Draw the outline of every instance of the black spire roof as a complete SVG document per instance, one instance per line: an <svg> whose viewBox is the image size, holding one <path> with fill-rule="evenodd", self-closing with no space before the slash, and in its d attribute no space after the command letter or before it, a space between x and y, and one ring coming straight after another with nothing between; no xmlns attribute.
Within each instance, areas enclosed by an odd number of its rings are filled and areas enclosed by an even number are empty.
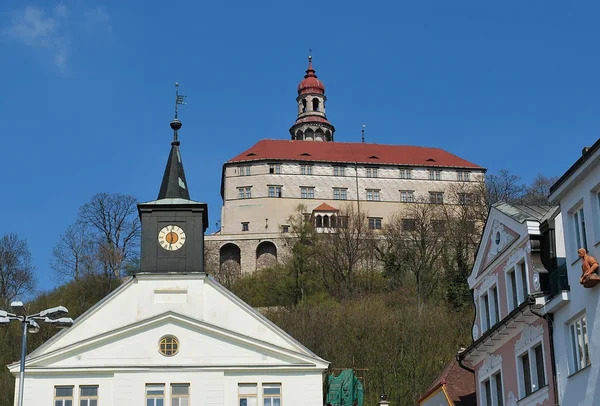
<svg viewBox="0 0 600 406"><path fill-rule="evenodd" d="M189 192L179 149L180 141L179 143L177 131L182 127L181 122L176 118L169 124L174 131L174 138L171 143L172 147L169 156L158 196L158 199L175 198L179 198L189 200L190 198Z"/></svg>

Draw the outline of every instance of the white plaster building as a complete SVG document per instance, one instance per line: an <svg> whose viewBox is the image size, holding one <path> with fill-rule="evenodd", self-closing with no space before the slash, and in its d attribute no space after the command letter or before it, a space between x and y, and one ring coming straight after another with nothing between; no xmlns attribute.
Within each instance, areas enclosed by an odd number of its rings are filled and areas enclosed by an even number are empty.
<svg viewBox="0 0 600 406"><path fill-rule="evenodd" d="M441 149L412 146L338 142L333 141L335 129L325 115L325 87L317 77L310 61L305 77L298 86L298 113L296 123L290 128L291 140L261 140L223 165L221 192L223 198L220 231L205 238L221 267L226 263L234 265L243 272L250 272L275 263L284 250L281 234L289 230L288 218L300 203L307 206L307 216L312 216L316 226L325 230L337 227L330 220L348 205L353 205L368 214L370 228L379 229L405 205L422 200L443 204L456 203L457 197L447 191L455 186L474 184L483 180L485 169ZM316 213L315 209L325 204L330 210L326 213ZM461 198L467 200L471 197L466 193Z"/></svg>
<svg viewBox="0 0 600 406"><path fill-rule="evenodd" d="M571 285L549 300L544 309L545 313L553 315L554 333L554 343L556 358L556 375L558 404L568 406L590 406L600 404L600 286L586 288L579 283L582 261L577 254L578 248L586 248L593 257L600 258L600 138L592 147L584 149L582 155L551 188L550 200L560 205L564 227L564 242L566 249L566 271Z"/></svg>
<svg viewBox="0 0 600 406"><path fill-rule="evenodd" d="M190 200L177 139L177 131L182 125L177 119L170 124L176 133L157 201L138 204L142 224L141 271L74 321L74 326L59 333L27 356L25 368L24 399L26 405L83 406L129 406L133 405L162 406L216 405L265 406L295 405L300 406L321 406L323 401L323 374L328 364L203 272L204 232L207 222L207 204ZM8 366L15 375L17 391L19 386L19 363Z"/></svg>

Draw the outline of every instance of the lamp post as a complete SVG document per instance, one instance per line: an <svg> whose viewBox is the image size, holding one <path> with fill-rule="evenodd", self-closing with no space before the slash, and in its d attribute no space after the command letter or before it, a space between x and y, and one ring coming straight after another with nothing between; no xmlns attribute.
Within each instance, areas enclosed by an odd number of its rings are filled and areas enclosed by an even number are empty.
<svg viewBox="0 0 600 406"><path fill-rule="evenodd" d="M68 315L68 311L65 307L60 306L44 310L38 313L31 315L26 315L26 310L24 304L20 301L15 301L10 304L12 313L0 309L0 325L5 325L13 321L19 321L22 325L22 341L20 365L19 394L18 406L23 406L23 399L24 379L27 337L27 333L36 334L40 329L38 321L60 328L72 327L73 321L71 318L62 317Z"/></svg>

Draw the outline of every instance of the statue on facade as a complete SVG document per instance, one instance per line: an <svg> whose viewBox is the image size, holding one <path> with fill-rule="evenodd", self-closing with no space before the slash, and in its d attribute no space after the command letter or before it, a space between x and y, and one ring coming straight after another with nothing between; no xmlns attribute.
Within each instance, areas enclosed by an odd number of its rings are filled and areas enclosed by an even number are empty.
<svg viewBox="0 0 600 406"><path fill-rule="evenodd" d="M598 269L599 265L596 259L588 254L586 249L581 248L577 251L579 256L582 260L582 275L580 279L580 283L587 288L593 287L600 283L600 277L598 274Z"/></svg>

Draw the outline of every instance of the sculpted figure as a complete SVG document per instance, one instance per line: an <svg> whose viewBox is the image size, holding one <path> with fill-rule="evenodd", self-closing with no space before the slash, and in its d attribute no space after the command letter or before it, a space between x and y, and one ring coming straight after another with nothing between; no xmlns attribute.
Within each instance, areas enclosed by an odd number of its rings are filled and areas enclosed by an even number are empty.
<svg viewBox="0 0 600 406"><path fill-rule="evenodd" d="M580 248L578 251L578 255L582 260L582 275L580 279L580 283L584 286L587 282L596 281L594 282L600 281L600 277L598 274L598 269L599 265L596 259L588 254L586 249Z"/></svg>

